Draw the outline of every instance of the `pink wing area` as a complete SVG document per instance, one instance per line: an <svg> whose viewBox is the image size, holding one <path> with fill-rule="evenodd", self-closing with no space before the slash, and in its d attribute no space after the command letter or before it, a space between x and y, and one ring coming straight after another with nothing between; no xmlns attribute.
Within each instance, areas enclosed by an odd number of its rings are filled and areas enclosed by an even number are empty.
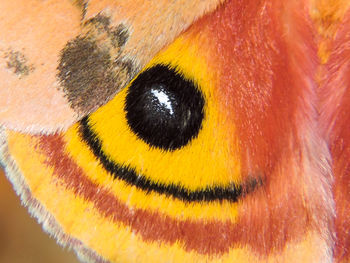
<svg viewBox="0 0 350 263"><path fill-rule="evenodd" d="M198 1L147 1L146 5L144 1L81 1L59 0L40 1L34 0L0 1L0 124L10 129L33 133L48 133L68 128L71 124L110 100L158 51L194 22L200 16L215 9L221 0Z"/></svg>

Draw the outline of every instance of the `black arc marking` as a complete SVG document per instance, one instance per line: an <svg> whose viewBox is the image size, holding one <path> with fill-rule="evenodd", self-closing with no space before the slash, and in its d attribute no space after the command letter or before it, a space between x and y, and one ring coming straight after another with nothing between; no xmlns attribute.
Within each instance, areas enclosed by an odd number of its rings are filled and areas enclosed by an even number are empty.
<svg viewBox="0 0 350 263"><path fill-rule="evenodd" d="M237 202L240 198L253 191L262 184L260 179L251 178L249 181L244 184L240 185L231 184L225 187L217 186L208 186L199 190L192 191L179 185L171 184L165 184L154 182L144 176L137 173L135 169L129 166L124 166L111 161L109 157L104 153L101 146L101 142L97 136L92 130L89 125L88 115L80 121L80 127L79 132L83 140L89 147L95 156L101 163L106 171L110 173L115 178L123 181L130 185L132 185L148 193L154 192L168 196L186 202L206 202L223 201L225 200L233 202Z"/></svg>
<svg viewBox="0 0 350 263"><path fill-rule="evenodd" d="M180 148L188 144L191 140L197 136L201 128L204 115L204 107L205 101L203 95L192 81L186 79L179 73L165 65L157 65L143 72L133 81L128 89L125 104L125 109L127 121L129 126L133 132L150 146L172 151Z"/></svg>

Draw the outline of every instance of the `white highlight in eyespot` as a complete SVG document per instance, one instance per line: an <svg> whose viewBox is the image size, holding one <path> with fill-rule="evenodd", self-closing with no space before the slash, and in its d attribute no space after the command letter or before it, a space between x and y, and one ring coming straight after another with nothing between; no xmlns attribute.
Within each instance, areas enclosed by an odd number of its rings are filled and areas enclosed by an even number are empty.
<svg viewBox="0 0 350 263"><path fill-rule="evenodd" d="M170 101L168 96L165 92L157 90L152 89L151 91L153 95L157 98L159 102L169 110L170 114L173 114L173 108Z"/></svg>

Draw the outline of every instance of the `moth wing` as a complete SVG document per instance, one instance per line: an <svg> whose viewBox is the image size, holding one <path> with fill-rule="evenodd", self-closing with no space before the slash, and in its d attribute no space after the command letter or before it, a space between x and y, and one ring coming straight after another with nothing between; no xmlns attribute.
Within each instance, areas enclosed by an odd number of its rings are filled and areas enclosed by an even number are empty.
<svg viewBox="0 0 350 263"><path fill-rule="evenodd" d="M199 17L215 8L222 0L193 1L156 1L124 0L118 1L106 0L100 1L64 0L39 1L35 0L5 0L0 2L0 124L15 130L34 133L46 133L65 129L79 119L108 101L165 45L171 41ZM86 46L74 46L76 51L73 55L74 59L82 59L71 68L63 58L78 38L92 38L97 44L97 48L86 50ZM111 71L110 81L99 86L94 81L98 70L107 68ZM92 66L93 54L107 48L110 59L104 59L96 66ZM97 33L103 23L103 18L110 24L105 25L103 34ZM113 33L118 43L113 48L108 45L113 39ZM80 51L85 47L85 52L79 57L74 57ZM105 79L105 74L98 76ZM89 78L91 72L96 74Z"/></svg>

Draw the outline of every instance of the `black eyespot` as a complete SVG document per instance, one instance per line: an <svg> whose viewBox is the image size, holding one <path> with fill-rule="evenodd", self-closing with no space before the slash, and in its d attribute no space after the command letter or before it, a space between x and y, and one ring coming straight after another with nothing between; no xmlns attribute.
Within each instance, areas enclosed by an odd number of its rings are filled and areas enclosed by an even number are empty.
<svg viewBox="0 0 350 263"><path fill-rule="evenodd" d="M198 135L204 116L204 98L201 93L193 82L184 78L182 75L164 65L157 65L140 74L133 82L128 90L125 103L125 109L128 124L133 132L140 138L150 145L156 147L167 150L175 150L184 146L191 140Z"/></svg>

